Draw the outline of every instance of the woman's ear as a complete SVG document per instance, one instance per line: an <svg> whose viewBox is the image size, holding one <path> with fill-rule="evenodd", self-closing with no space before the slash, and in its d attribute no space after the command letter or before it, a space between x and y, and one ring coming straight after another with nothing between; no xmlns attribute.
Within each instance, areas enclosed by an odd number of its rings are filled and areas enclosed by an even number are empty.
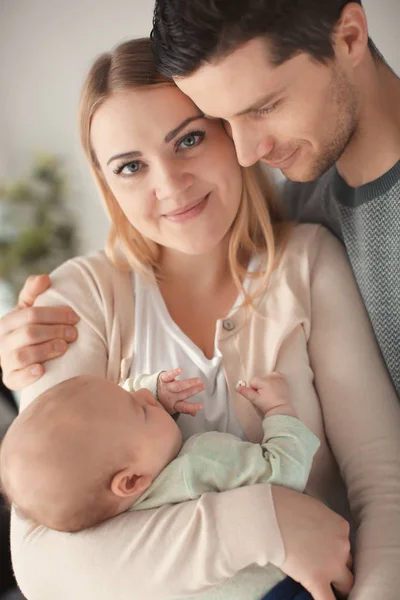
<svg viewBox="0 0 400 600"><path fill-rule="evenodd" d="M134 467L127 467L115 474L111 483L111 491L117 496L123 498L128 498L132 496L136 497L144 493L145 490L151 485L153 478L149 475L139 475L135 473Z"/></svg>

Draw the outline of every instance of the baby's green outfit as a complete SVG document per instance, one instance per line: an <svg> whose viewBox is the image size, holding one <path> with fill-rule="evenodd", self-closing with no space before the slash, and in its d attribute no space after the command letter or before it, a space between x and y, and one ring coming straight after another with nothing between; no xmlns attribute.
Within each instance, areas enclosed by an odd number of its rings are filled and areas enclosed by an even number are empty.
<svg viewBox="0 0 400 600"><path fill-rule="evenodd" d="M198 499L203 493L220 492L248 485L267 482L303 492L311 469L313 458L319 447L319 439L297 418L285 415L275 415L264 418L263 425L264 436L261 445L243 441L231 434L218 432L208 432L194 435L184 443L178 455L161 473L130 510L142 510ZM195 595L196 600L257 600L286 577L281 571L270 564L266 569L256 566L245 569L218 585ZM148 387L154 394L154 387L158 374L126 380L123 387L132 391L141 387Z"/></svg>

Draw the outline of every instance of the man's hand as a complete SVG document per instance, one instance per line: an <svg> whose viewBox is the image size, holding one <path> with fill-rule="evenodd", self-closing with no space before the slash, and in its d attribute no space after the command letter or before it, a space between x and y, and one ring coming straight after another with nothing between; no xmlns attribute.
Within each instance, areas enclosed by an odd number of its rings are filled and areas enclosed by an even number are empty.
<svg viewBox="0 0 400 600"><path fill-rule="evenodd" d="M43 362L63 355L68 348L68 344L76 340L78 332L74 326L80 319L73 310L68 307L32 307L35 299L51 285L49 275L41 275L28 277L19 296L17 305L15 309L0 319L0 358L4 382L7 387L13 390L20 390L38 380L44 373Z"/></svg>
<svg viewBox="0 0 400 600"><path fill-rule="evenodd" d="M157 390L158 400L169 413L172 414L179 412L195 416L199 410L203 410L203 404L189 402L185 401L200 392L204 389L204 384L197 378L175 380L182 372L182 368L178 368L171 371L162 372L158 379Z"/></svg>
<svg viewBox="0 0 400 600"><path fill-rule="evenodd" d="M350 570L352 565L349 537L349 524L341 517L315 499L283 487L273 486L272 491L276 516L284 544L286 557L283 565L276 565L286 574L302 584L310 593L314 600L335 600L332 586L338 594L347 597L353 585L354 579Z"/></svg>

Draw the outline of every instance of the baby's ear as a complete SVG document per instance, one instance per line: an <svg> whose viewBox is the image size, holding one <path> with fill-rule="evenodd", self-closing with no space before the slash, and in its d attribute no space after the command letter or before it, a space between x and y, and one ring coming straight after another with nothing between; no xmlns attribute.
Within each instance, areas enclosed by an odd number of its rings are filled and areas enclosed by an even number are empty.
<svg viewBox="0 0 400 600"><path fill-rule="evenodd" d="M127 498L134 495L136 497L144 493L144 491L152 484L152 477L149 475L136 475L134 467L126 467L126 468L115 474L111 483L111 489L114 494L122 498Z"/></svg>

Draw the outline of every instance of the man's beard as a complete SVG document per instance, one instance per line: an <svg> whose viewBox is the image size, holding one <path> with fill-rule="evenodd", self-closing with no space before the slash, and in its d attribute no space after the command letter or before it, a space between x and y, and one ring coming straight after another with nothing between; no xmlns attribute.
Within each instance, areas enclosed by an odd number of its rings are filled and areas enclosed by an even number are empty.
<svg viewBox="0 0 400 600"><path fill-rule="evenodd" d="M333 100L331 106L335 112L336 118L334 122L335 130L332 137L328 138L312 165L309 168L297 181L314 181L319 178L337 162L357 133L359 124L358 117L358 95L356 90L346 77L336 69L333 69L331 84L329 87L329 93Z"/></svg>

